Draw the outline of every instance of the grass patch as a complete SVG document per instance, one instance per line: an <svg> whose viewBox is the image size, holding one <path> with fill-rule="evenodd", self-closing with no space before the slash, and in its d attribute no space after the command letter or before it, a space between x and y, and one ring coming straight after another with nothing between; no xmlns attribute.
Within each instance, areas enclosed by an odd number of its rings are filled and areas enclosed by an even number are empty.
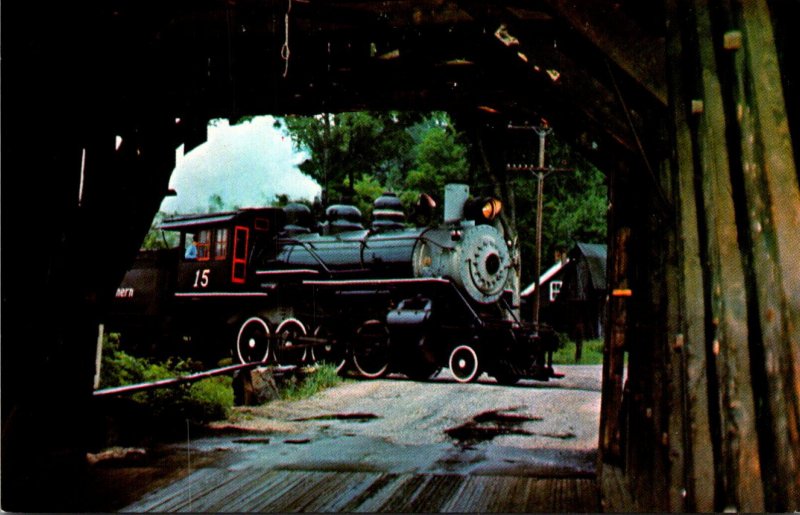
<svg viewBox="0 0 800 515"><path fill-rule="evenodd" d="M317 366L314 371L307 374L301 377L293 374L278 384L280 390L281 398L285 400L297 400L307 398L321 391L338 385L345 381L337 372L334 366L324 363Z"/></svg>
<svg viewBox="0 0 800 515"><path fill-rule="evenodd" d="M553 363L561 365L575 364L588 365L603 364L603 353L604 339L599 339L587 340L583 342L581 359L577 363L575 359L576 343L562 336L561 336L563 344L560 349L553 353Z"/></svg>

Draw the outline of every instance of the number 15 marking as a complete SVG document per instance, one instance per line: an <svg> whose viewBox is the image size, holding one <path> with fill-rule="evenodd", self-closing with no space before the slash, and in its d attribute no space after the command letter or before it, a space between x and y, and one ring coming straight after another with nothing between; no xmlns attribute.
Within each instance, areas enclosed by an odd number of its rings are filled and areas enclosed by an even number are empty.
<svg viewBox="0 0 800 515"><path fill-rule="evenodd" d="M208 286L209 280L210 269L205 269L201 270L197 270L195 274L195 280L193 286L195 288L205 288Z"/></svg>

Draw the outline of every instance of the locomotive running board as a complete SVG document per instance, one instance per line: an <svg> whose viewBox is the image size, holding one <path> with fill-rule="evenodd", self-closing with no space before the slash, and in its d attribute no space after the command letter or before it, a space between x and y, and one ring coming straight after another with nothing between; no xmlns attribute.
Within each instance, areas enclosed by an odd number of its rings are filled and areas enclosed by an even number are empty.
<svg viewBox="0 0 800 515"><path fill-rule="evenodd" d="M318 286L363 286L380 285L403 284L450 284L451 280L439 278L400 278L398 279L363 279L341 280L307 280L303 281L303 285Z"/></svg>
<svg viewBox="0 0 800 515"><path fill-rule="evenodd" d="M269 294L265 292L176 292L173 296L181 298L204 297L214 297L218 298L233 297L267 297Z"/></svg>

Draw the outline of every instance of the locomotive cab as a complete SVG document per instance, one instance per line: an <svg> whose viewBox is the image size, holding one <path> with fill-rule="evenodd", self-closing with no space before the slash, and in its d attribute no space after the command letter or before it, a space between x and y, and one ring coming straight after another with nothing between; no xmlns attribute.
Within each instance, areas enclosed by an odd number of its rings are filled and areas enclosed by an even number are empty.
<svg viewBox="0 0 800 515"><path fill-rule="evenodd" d="M195 296L212 293L216 294L233 293L247 289L248 279L254 272L254 262L265 253L275 252L275 237L285 224L285 212L278 208L251 208L232 212L183 216L168 219L159 227L164 230L180 230L180 248L184 250L177 267L176 296Z"/></svg>

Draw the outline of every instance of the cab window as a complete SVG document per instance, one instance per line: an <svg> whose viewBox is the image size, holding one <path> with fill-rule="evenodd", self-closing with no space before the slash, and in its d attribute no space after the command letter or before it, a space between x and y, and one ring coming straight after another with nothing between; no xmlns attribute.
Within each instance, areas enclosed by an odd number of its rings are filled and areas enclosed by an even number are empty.
<svg viewBox="0 0 800 515"><path fill-rule="evenodd" d="M216 229L214 237L214 258L217 260L221 260L225 259L227 254L228 236L228 228L220 228Z"/></svg>
<svg viewBox="0 0 800 515"><path fill-rule="evenodd" d="M197 260L201 261L210 259L210 250L211 230L202 230L198 233L197 244Z"/></svg>

